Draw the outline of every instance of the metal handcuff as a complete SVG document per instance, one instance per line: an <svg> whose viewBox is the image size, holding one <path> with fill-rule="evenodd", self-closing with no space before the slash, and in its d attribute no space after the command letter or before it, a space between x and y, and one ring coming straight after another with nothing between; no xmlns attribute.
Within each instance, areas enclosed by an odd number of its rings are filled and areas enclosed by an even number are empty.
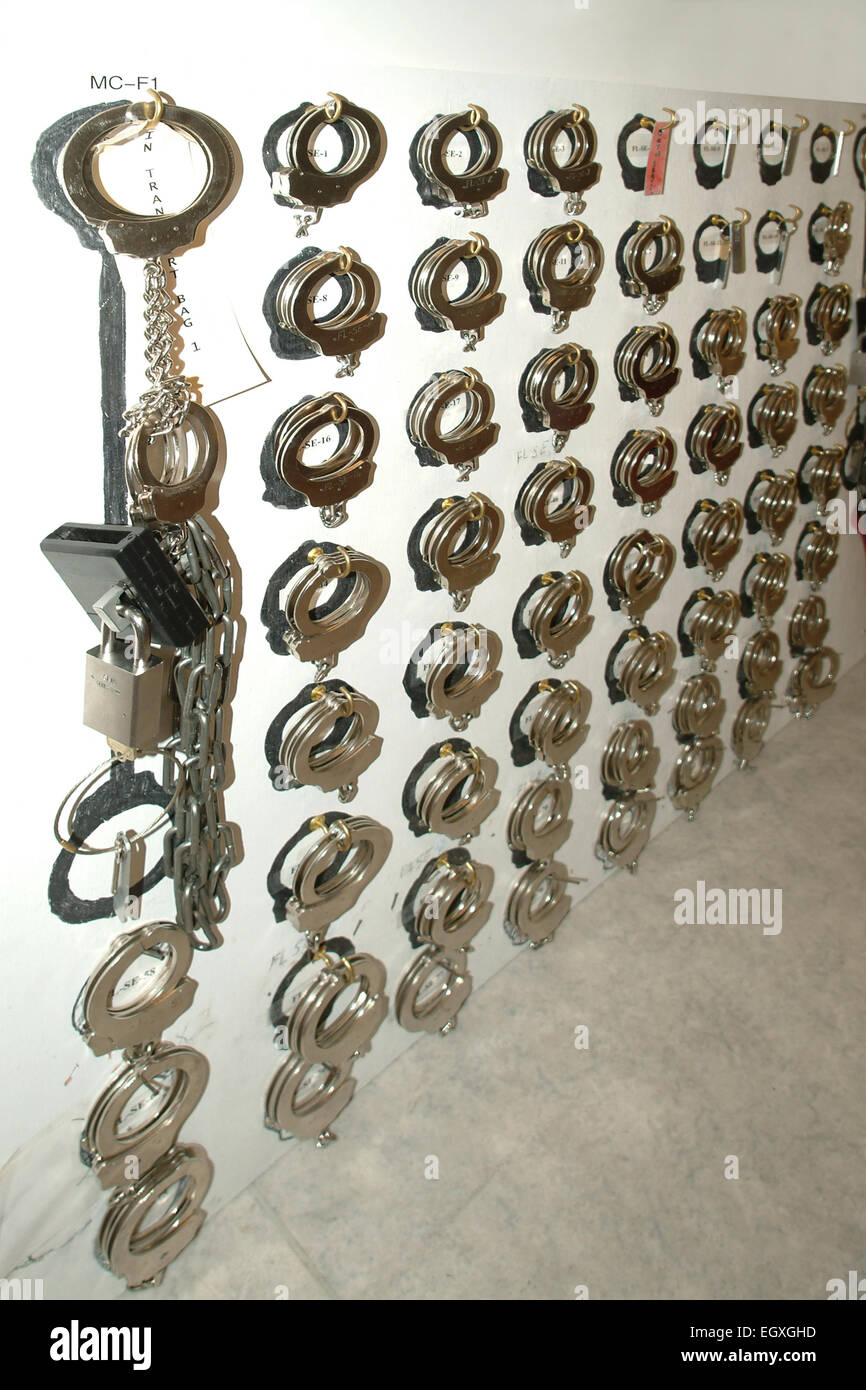
<svg viewBox="0 0 866 1390"><path fill-rule="evenodd" d="M852 204L841 200L833 209L827 211L827 222L823 240L823 270L825 274L835 277L840 273L842 263L850 249L851 241L851 226Z"/></svg>
<svg viewBox="0 0 866 1390"><path fill-rule="evenodd" d="M800 655L824 646L829 629L829 620L826 615L826 606L824 598L812 592L808 597L800 600L796 606L790 618L788 630L788 643L792 655Z"/></svg>
<svg viewBox="0 0 866 1390"><path fill-rule="evenodd" d="M376 468L374 456L379 442L379 429L375 419L342 393L335 392L301 401L282 417L273 437L274 469L285 484L304 496L309 504L318 508L322 523L329 528L341 525L346 519L346 503L371 485ZM315 437L334 426L338 426L339 436L336 449L326 458L311 464L305 457L307 447Z"/></svg>
<svg viewBox="0 0 866 1390"><path fill-rule="evenodd" d="M515 512L519 521L549 540L558 543L561 557L567 556L574 547L576 536L584 531L594 520L596 509L591 503L594 490L593 474L572 456L563 457L541 463L521 486L516 502Z"/></svg>
<svg viewBox="0 0 866 1390"><path fill-rule="evenodd" d="M423 944L450 955L468 950L475 937L486 924L492 912L490 897L494 880L494 870L467 857L457 860L454 856L467 854L459 850L444 853L428 864L406 905L410 914L414 937Z"/></svg>
<svg viewBox="0 0 866 1390"><path fill-rule="evenodd" d="M207 1215L202 1205L212 1182L214 1168L205 1150L199 1144L174 1145L159 1159L133 1188L117 1190L108 1205L96 1239L96 1255L102 1266L125 1281L131 1290L160 1283L167 1266L175 1260L197 1235Z"/></svg>
<svg viewBox="0 0 866 1390"><path fill-rule="evenodd" d="M693 820L703 800L709 793L721 765L724 751L721 739L714 735L703 738L698 738L684 746L675 763L668 788L669 797L675 807L685 811L689 821Z"/></svg>
<svg viewBox="0 0 866 1390"><path fill-rule="evenodd" d="M785 600L787 593L787 584L792 562L786 554L765 552L755 553L744 572L741 584L741 592L744 615L750 616L749 609L753 610L762 627L768 626L772 618Z"/></svg>
<svg viewBox="0 0 866 1390"><path fill-rule="evenodd" d="M601 777L603 785L619 793L629 793L646 790L653 787L660 760L660 751L654 744L652 727L647 720L633 719L618 724L612 731L605 745L601 760Z"/></svg>
<svg viewBox="0 0 866 1390"><path fill-rule="evenodd" d="M598 381L598 369L591 352L570 341L555 348L542 350L527 365L521 381L522 392L525 399L524 421L531 430L554 430L553 451L558 454L564 448L570 432L588 420L594 408L590 398Z"/></svg>
<svg viewBox="0 0 866 1390"><path fill-rule="evenodd" d="M841 660L835 651L827 647L822 647L802 655L792 670L786 697L788 705L795 717L810 718L821 704L834 693Z"/></svg>
<svg viewBox="0 0 866 1390"><path fill-rule="evenodd" d="M478 624L456 626L448 621L434 629L433 638L418 665L418 674L423 680L427 711L435 718L448 718L451 728L458 732L463 731L472 719L479 715L481 707L498 689L503 676L499 666L503 645L497 633Z"/></svg>
<svg viewBox="0 0 866 1390"><path fill-rule="evenodd" d="M684 550L689 544L693 550L699 563L714 581L719 581L741 548L744 519L744 508L737 498L727 498L720 502L714 502L709 499L701 499L684 532L683 541Z"/></svg>
<svg viewBox="0 0 866 1390"><path fill-rule="evenodd" d="M799 477L811 500L817 504L818 516L825 516L829 510L829 503L838 496L842 485L842 473L846 451L845 446L841 445L825 448L813 445L808 449L800 467Z"/></svg>
<svg viewBox="0 0 866 1390"><path fill-rule="evenodd" d="M765 302L755 319L755 337L758 356L768 363L770 374L775 376L785 372L787 362L796 352L799 346L798 332L802 299L798 294L772 296Z"/></svg>
<svg viewBox="0 0 866 1390"><path fill-rule="evenodd" d="M739 770L745 770L762 750L772 711L772 701L769 694L759 694L745 700L739 707L732 723L731 738L731 746Z"/></svg>
<svg viewBox="0 0 866 1390"><path fill-rule="evenodd" d="M672 219L663 216L658 220L638 223L626 233L620 245L624 272L621 281L623 293L628 296L642 298L644 313L655 314L665 305L669 292L681 282L683 275L682 259L684 248L682 235Z"/></svg>
<svg viewBox="0 0 866 1390"><path fill-rule="evenodd" d="M726 703L721 694L720 681L715 674L703 671L689 677L683 684L677 697L672 717L674 730L679 741L705 738L717 734L725 713Z"/></svg>
<svg viewBox="0 0 866 1390"><path fill-rule="evenodd" d="M681 373L677 366L678 346L676 338L668 324L658 323L635 326L616 350L614 361L615 374L620 385L632 401L642 398L653 416L658 416L664 408L664 398L679 381Z"/></svg>
<svg viewBox="0 0 866 1390"><path fill-rule="evenodd" d="M337 1137L329 1127L353 1097L357 1082L351 1074L355 1060L370 1050L372 1039L387 1014L386 971L381 961L366 953L353 951L339 956L324 943L308 950L298 966L322 960L323 969L302 994L288 1018L286 1028L289 1057L270 1082L265 1103L265 1125L279 1134L280 1138L315 1138L317 1147L323 1147ZM351 1001L340 1011L335 1007L346 990L353 990Z"/></svg>
<svg viewBox="0 0 866 1390"><path fill-rule="evenodd" d="M768 468L757 474L747 494L746 511L753 524L767 533L773 546L781 544L796 512L798 496L798 482L796 473L791 470L778 474Z"/></svg>
<svg viewBox="0 0 866 1390"><path fill-rule="evenodd" d="M515 946L529 943L530 949L537 949L551 940L557 928L567 916L571 907L571 900L567 893L569 878L566 866L555 860L528 863L511 885L505 908L505 931Z"/></svg>
<svg viewBox="0 0 866 1390"><path fill-rule="evenodd" d="M831 355L851 328L851 287L846 284L827 286L818 284L806 307L806 319L817 338L821 352L825 355Z"/></svg>
<svg viewBox="0 0 866 1390"><path fill-rule="evenodd" d="M464 844L479 832L481 825L498 804L501 794L495 785L498 768L497 763L477 747L457 748L448 742L439 747L431 765L422 772L414 788L415 809L419 822L427 831L445 835Z"/></svg>
<svg viewBox="0 0 866 1390"><path fill-rule="evenodd" d="M718 389L723 393L729 390L734 376L741 370L746 358L745 347L747 331L746 313L739 306L712 310L696 335L696 349L706 365L715 376Z"/></svg>
<svg viewBox="0 0 866 1390"><path fill-rule="evenodd" d="M576 648L589 632L595 620L589 611L592 601L592 588L586 576L580 571L572 570L565 573L547 573L541 576L538 589L531 597L523 613L523 623L539 653L547 656L552 669L561 669L573 655Z"/></svg>
<svg viewBox="0 0 866 1390"><path fill-rule="evenodd" d="M552 768L557 776L564 779L568 777L568 763L588 737L589 729L586 719L591 701L591 693L576 680L569 680L553 685L547 680L539 681L527 707L528 728L527 736L535 756Z"/></svg>
<svg viewBox="0 0 866 1390"><path fill-rule="evenodd" d="M332 252L314 249L295 260L273 291L273 310L278 327L300 339L318 355L336 358L338 364L337 377L352 376L360 364L360 353L382 338L387 316L377 311L381 286L376 273L349 248L342 246ZM336 307L318 319L312 308L327 282L333 279L340 286L341 298Z"/></svg>
<svg viewBox="0 0 866 1390"><path fill-rule="evenodd" d="M414 397L407 416L407 432L422 463L446 463L456 468L458 481L466 481L478 465L480 457L496 444L500 428L492 419L495 403L493 392L475 369L457 369L433 375ZM466 399L466 409L461 419L449 429L443 429L443 418L450 407L461 398Z"/></svg>
<svg viewBox="0 0 866 1390"><path fill-rule="evenodd" d="M744 646L739 666L738 674L742 692L751 697L772 693L778 681L782 664L780 657L780 641L777 633L771 628L762 628L750 637Z"/></svg>
<svg viewBox="0 0 866 1390"><path fill-rule="evenodd" d="M153 921L116 937L82 989L73 1012L73 1023L94 1055L101 1056L115 1050L145 1050L191 1006L198 984L187 976L193 957L193 945L187 933L173 921ZM140 975L129 976L132 966L141 959ZM124 1005L120 998L131 990L137 991ZM148 965L145 956L155 963Z"/></svg>
<svg viewBox="0 0 866 1390"><path fill-rule="evenodd" d="M305 828L317 837L301 852L291 873L291 884L284 902L284 915L294 928L312 939L321 936L332 922L349 910L379 871L390 853L393 841L392 833L377 821L365 815L339 816L329 822L322 816L313 817Z"/></svg>
<svg viewBox="0 0 866 1390"><path fill-rule="evenodd" d="M622 866L632 873L636 873L639 857L649 840L656 813L657 798L653 792L639 791L628 797L619 798L611 802L604 815L595 849L596 855L607 870Z"/></svg>
<svg viewBox="0 0 866 1390"><path fill-rule="evenodd" d="M644 530L639 530L621 538L611 552L605 565L604 582L613 606L617 607L633 621L640 621L650 606L656 602L672 572L676 556L675 548L665 536Z"/></svg>
<svg viewBox="0 0 866 1390"><path fill-rule="evenodd" d="M828 578L837 563L838 558L839 536L838 532L832 532L819 522L811 521L806 524L799 539L796 550L797 575L808 582L813 591L817 590Z"/></svg>
<svg viewBox="0 0 866 1390"><path fill-rule="evenodd" d="M713 214L698 227L693 242L693 251L698 278L705 283L720 284L723 288L727 287L731 271L739 275L746 271L746 249L745 228L751 220L751 213L745 208L737 207L740 218L728 220L719 214ZM710 244L705 247L704 237L709 232L711 237ZM710 230L714 228L718 229L716 237Z"/></svg>
<svg viewBox="0 0 866 1390"><path fill-rule="evenodd" d="M749 419L761 442L768 447L773 457L777 457L785 450L798 422L799 392L793 382L764 385L753 399L749 413Z"/></svg>
<svg viewBox="0 0 866 1390"><path fill-rule="evenodd" d="M194 401L189 401L185 418L169 433L151 436L147 429L133 429L128 436L125 454L125 479L131 497L129 510L131 521L185 522L201 511L205 504L205 495L219 459L220 449L216 419L211 411ZM152 467L150 454L155 450L161 455L156 468Z"/></svg>
<svg viewBox="0 0 866 1390"><path fill-rule="evenodd" d="M357 188L378 170L384 157L386 142L384 128L375 115L338 94L329 92L327 101L319 105L308 104L295 118L281 118L269 131L265 143L264 156L273 195L295 209L296 237L307 237L310 226L319 223L323 209L347 203ZM316 160L316 139L328 125L335 131L343 146L339 163L325 171ZM278 163L277 146L285 136L285 164Z"/></svg>
<svg viewBox="0 0 866 1390"><path fill-rule="evenodd" d="M420 536L419 549L422 560L432 572L440 586L450 593L455 611L463 611L468 605L474 590L496 571L500 557L495 548L504 532L504 517L502 511L484 494L473 492L466 498L449 497L441 500L440 508Z"/></svg>
<svg viewBox="0 0 866 1390"><path fill-rule="evenodd" d="M641 513L649 517L659 510L663 499L676 483L677 473L674 468L676 445L671 435L661 427L653 430L632 430L623 439L617 449L612 463L611 474L615 492L619 489L624 496L641 505Z"/></svg>
<svg viewBox="0 0 866 1390"><path fill-rule="evenodd" d="M771 120L762 130L758 146L758 156L760 175L763 182L770 184L776 183L785 175L790 174L795 162L800 136L810 123L807 117L799 113L795 113L800 126L787 126ZM771 139L778 150L779 156L778 160L769 161L764 148Z"/></svg>
<svg viewBox="0 0 866 1390"><path fill-rule="evenodd" d="M661 696L671 685L675 677L674 663L676 648L673 638L663 631L650 633L633 628L628 634L615 660L612 673L616 685L624 697L636 704L649 716L658 712Z"/></svg>
<svg viewBox="0 0 866 1390"><path fill-rule="evenodd" d="M705 404L695 416L689 428L686 441L687 451L699 471L710 471L719 486L727 486L731 469L741 457L744 446L741 440L742 418L739 408L733 402Z"/></svg>
<svg viewBox="0 0 866 1390"><path fill-rule="evenodd" d="M840 365L825 367L818 365L813 368L806 381L803 391L804 414L807 410L821 426L824 434L831 434L845 408L848 383L847 369Z"/></svg>
<svg viewBox="0 0 866 1390"><path fill-rule="evenodd" d="M470 103L464 111L434 116L418 134L412 148L422 175L417 181L419 194L425 203L440 207L452 207L457 216L478 218L487 215L487 203L503 191L508 181L508 172L500 167L502 152L501 136L483 108ZM458 172L450 167L446 156L449 144L458 132L467 141L470 162L465 170Z"/></svg>
<svg viewBox="0 0 866 1390"><path fill-rule="evenodd" d="M597 144L596 133L585 107L575 103L571 108L549 112L534 122L527 132L524 149L531 188L545 196L566 195L564 209L566 216L580 215L586 206L582 193L599 180L601 167L595 160ZM559 157L559 149L564 140L569 144L564 160Z"/></svg>
<svg viewBox="0 0 866 1390"><path fill-rule="evenodd" d="M129 1187L153 1166L175 1144L180 1130L204 1094L209 1074L209 1065L204 1055L189 1046L170 1043L157 1043L138 1053L130 1054L90 1108L81 1137L80 1152L81 1159L94 1173L103 1187ZM131 1166L128 1162L130 1156L136 1160Z"/></svg>
<svg viewBox="0 0 866 1390"><path fill-rule="evenodd" d="M395 1015L400 1026L411 1032L438 1032L444 1035L453 1031L457 1024L457 1015L471 992L473 984L465 950L448 953L430 945L417 952L402 975L395 994Z"/></svg>
<svg viewBox="0 0 866 1390"><path fill-rule="evenodd" d="M409 283L410 293L416 308L416 315L423 328L437 332L451 329L459 332L466 352L472 351L483 338L485 328L503 312L506 297L498 289L502 275L502 264L482 234L474 231L468 241L442 238L423 252L414 265ZM463 265L468 273L466 287L452 299L448 293L449 282L458 272Z"/></svg>
<svg viewBox="0 0 866 1390"><path fill-rule="evenodd" d="M601 244L595 235L582 222L569 222L544 229L531 241L524 258L524 278L529 289L532 306L535 311L552 315L552 332L558 334L567 331L571 314L588 305L594 296L596 282L603 268L604 254Z"/></svg>
<svg viewBox="0 0 866 1390"><path fill-rule="evenodd" d="M716 662L726 651L729 638L733 632L740 618L740 602L737 594L731 590L713 591L701 588L696 595L696 601L683 612L683 626L688 639L700 661L701 669L706 672L714 671Z"/></svg>
<svg viewBox="0 0 866 1390"><path fill-rule="evenodd" d="M508 845L513 854L530 861L549 861L568 839L573 829L572 821L568 819L573 797L571 781L567 778L549 776L530 784L521 791L510 810L506 831Z"/></svg>
<svg viewBox="0 0 866 1390"><path fill-rule="evenodd" d="M287 624L284 640L289 651L300 660L316 662L316 678L321 680L336 663L339 654L363 635L370 620L384 601L390 585L390 575L385 566L373 558L349 547L339 547L329 553L316 546L307 553L307 565L295 577L286 594L283 607ZM316 607L317 596L335 580L351 580L349 591L344 595L339 583L331 606Z"/></svg>
<svg viewBox="0 0 866 1390"><path fill-rule="evenodd" d="M310 701L291 722L282 739L278 760L290 778L287 787L316 786L326 793L338 789L338 798L343 804L353 800L357 792L358 777L379 757L383 741L376 733L379 716L378 706L367 696L342 686L337 691L318 684L311 692ZM340 736L335 739L335 730L344 721L346 726Z"/></svg>

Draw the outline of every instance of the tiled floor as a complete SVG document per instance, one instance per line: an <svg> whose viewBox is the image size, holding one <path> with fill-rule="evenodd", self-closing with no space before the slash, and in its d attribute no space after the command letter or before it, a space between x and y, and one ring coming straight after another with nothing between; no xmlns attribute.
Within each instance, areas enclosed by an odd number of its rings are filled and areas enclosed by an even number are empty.
<svg viewBox="0 0 866 1390"><path fill-rule="evenodd" d="M864 936L866 747L862 735L866 664L862 662L813 721L790 726L766 747L754 772L727 777L692 825L680 822L648 847L637 876L621 875L587 900L547 949L523 955L470 999L453 1036L424 1038L359 1094L338 1125L342 1139L321 1152L292 1143L264 1176L209 1222L157 1291L124 1297L272 1299L572 1299L583 1285L591 1298L826 1298L827 1280L866 1268L863 1127L863 1058L866 987ZM759 926L675 926L673 894L700 879L713 886L783 888L783 930L770 936ZM588 1048L575 1047L575 1027L588 1027Z"/></svg>

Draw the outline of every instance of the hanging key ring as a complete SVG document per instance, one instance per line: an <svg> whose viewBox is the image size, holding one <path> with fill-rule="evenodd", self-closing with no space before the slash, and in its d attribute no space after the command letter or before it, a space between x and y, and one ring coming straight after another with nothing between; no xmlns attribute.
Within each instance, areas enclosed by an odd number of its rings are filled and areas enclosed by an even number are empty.
<svg viewBox="0 0 866 1390"><path fill-rule="evenodd" d="M127 760L113 756L76 783L64 797L55 815L53 826L53 833L63 849L72 854L96 855L106 853L115 853L116 845L114 841L108 846L88 846L86 841L77 845L72 838L72 826L77 810L89 791L115 766ZM135 834L136 840L144 840L154 833L170 820L170 813L185 783L186 769L172 749L159 749L159 755L171 760L178 769L178 779L170 799L153 822L142 831ZM60 834L60 824L65 808L73 797L75 798L66 817L67 825L67 837Z"/></svg>

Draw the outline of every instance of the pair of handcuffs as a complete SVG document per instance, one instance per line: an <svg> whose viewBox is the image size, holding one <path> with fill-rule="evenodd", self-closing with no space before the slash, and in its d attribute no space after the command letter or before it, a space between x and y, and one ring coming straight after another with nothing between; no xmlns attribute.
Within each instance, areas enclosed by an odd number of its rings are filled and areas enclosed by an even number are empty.
<svg viewBox="0 0 866 1390"><path fill-rule="evenodd" d="M410 150L410 163L420 198L425 205L453 209L457 216L476 218L487 215L489 201L499 195L507 186L508 172L500 167L502 144L500 133L483 108L470 103L464 111L435 116L414 135ZM454 139L459 136L466 149L466 167L456 168L459 161Z"/></svg>
<svg viewBox="0 0 866 1390"><path fill-rule="evenodd" d="M314 546L302 557L283 601L284 626L282 643L297 659L316 663L316 679L321 680L336 663L340 653L362 637L369 622L384 601L390 585L389 571L379 561L350 547L338 546L326 551L322 546ZM317 606L318 597L335 579L338 583L332 599L322 606Z"/></svg>
<svg viewBox="0 0 866 1390"><path fill-rule="evenodd" d="M571 431L586 423L594 408L591 398L598 379L598 367L591 353L576 343L569 342L555 348L542 350L528 362L521 377L519 395L525 428L532 433L550 429L554 431L553 450L557 454L564 448Z"/></svg>
<svg viewBox="0 0 866 1390"><path fill-rule="evenodd" d="M284 484L308 504L318 508L324 526L335 527L346 521L346 504L372 484L376 468L375 455L379 440L379 428L374 418L342 393L333 392L319 397L306 397L279 417L269 439L269 449L276 475ZM307 447L325 432L335 428L337 432L336 446L328 456L313 463Z"/></svg>
<svg viewBox="0 0 866 1390"><path fill-rule="evenodd" d="M481 749L460 739L432 747L410 773L404 793L404 808L412 831L417 835L428 833L441 834L465 844L478 834L483 823L496 807L501 795L495 784L498 771L498 764Z"/></svg>
<svg viewBox="0 0 866 1390"><path fill-rule="evenodd" d="M632 621L640 621L659 597L673 570L676 554L674 547L666 537L642 529L623 537L618 541L607 560L604 572L604 582L612 608L622 610Z"/></svg>
<svg viewBox="0 0 866 1390"><path fill-rule="evenodd" d="M815 365L810 372L803 387L803 404L804 418L808 424L816 423L820 425L824 434L832 433L845 408L848 385L848 370L842 365L828 366Z"/></svg>
<svg viewBox="0 0 866 1390"><path fill-rule="evenodd" d="M644 313L655 314L663 307L671 290L681 283L683 272L682 260L684 247L682 235L672 219L664 216L657 220L632 223L620 241L617 253L621 287L624 296L642 298Z"/></svg>
<svg viewBox="0 0 866 1390"><path fill-rule="evenodd" d="M677 475L674 465L677 447L669 432L659 427L652 430L632 430L623 438L614 454L611 467L611 478L615 497L621 506L639 503L643 516L649 516L658 511L664 498L676 483Z"/></svg>
<svg viewBox="0 0 866 1390"><path fill-rule="evenodd" d="M436 1032L445 1035L456 1027L458 1013L471 992L473 981L466 962L474 938L488 921L492 910L490 899L494 875L489 866L474 862L465 850L449 850L428 863L404 902L403 919L417 950L396 987L395 1008L398 1023L409 1032Z"/></svg>
<svg viewBox="0 0 866 1390"><path fill-rule="evenodd" d="M802 300L798 294L774 295L764 302L754 320L754 334L758 357L768 363L771 376L779 375L785 371L787 362L797 351L799 344L797 334L800 323Z"/></svg>
<svg viewBox="0 0 866 1390"><path fill-rule="evenodd" d="M792 469L778 474L772 469L763 469L757 473L746 495L745 510L751 530L765 530L773 547L781 544L796 513L798 498L798 476Z"/></svg>
<svg viewBox="0 0 866 1390"><path fill-rule="evenodd" d="M828 515L830 502L837 497L842 487L845 456L845 445L823 447L812 444L807 451L800 465L799 476L803 489L808 496L809 500L816 503L818 516Z"/></svg>
<svg viewBox="0 0 866 1390"><path fill-rule="evenodd" d="M342 246L333 251L311 247L292 259L275 274L266 291L263 310L271 332L271 346L277 356L298 359L319 355L335 358L338 365L336 377L352 376L360 365L361 353L381 339L385 330L386 316L378 311L380 284L376 272L350 248ZM335 306L317 317L314 306L325 296L325 287L333 280L341 293Z"/></svg>
<svg viewBox="0 0 866 1390"><path fill-rule="evenodd" d="M636 626L626 631L613 647L608 660L607 678L612 700L629 700L635 704L648 716L658 712L662 696L675 679L676 644L671 636L663 631L649 632L644 626Z"/></svg>
<svg viewBox="0 0 866 1390"><path fill-rule="evenodd" d="M739 307L710 310L696 333L695 343L697 351L708 369L715 377L717 388L723 393L730 389L733 377L740 371L745 361L745 346L747 334L747 321L745 312Z"/></svg>
<svg viewBox="0 0 866 1390"><path fill-rule="evenodd" d="M732 590L715 591L703 588L693 594L684 607L680 620L681 646L685 655L696 655L699 659L702 671L712 673L718 660L724 655L741 614L740 603L737 593Z"/></svg>
<svg viewBox="0 0 866 1390"><path fill-rule="evenodd" d="M308 237L310 226L319 222L323 209L347 203L361 184L373 176L383 161L386 145L385 131L379 119L370 111L333 92L329 92L327 101L318 105L306 103L276 120L266 134L263 149L263 158L276 202L295 210L296 237ZM323 168L316 150L316 140L327 127L333 131L341 146L339 160L329 169Z"/></svg>
<svg viewBox="0 0 866 1390"><path fill-rule="evenodd" d="M339 800L345 804L355 798L359 776L379 757L383 741L376 733L380 711L373 700L358 691L331 682L330 688L320 683L312 687L308 700L282 730L277 766L287 779L282 785L282 790L314 785L324 792L338 791Z"/></svg>
<svg viewBox="0 0 866 1390"><path fill-rule="evenodd" d="M828 579L838 560L839 542L839 532L829 530L819 521L808 521L804 527L798 540L795 552L796 569L797 577L808 582L814 592Z"/></svg>
<svg viewBox="0 0 866 1390"><path fill-rule="evenodd" d="M587 306L594 296L596 283L603 267L604 255L600 241L583 223L574 221L543 229L531 242L524 257L523 272L534 312L552 315L552 332L558 334L567 331L571 314Z"/></svg>
<svg viewBox="0 0 866 1390"><path fill-rule="evenodd" d="M661 755L654 743L652 727L646 719L628 719L614 727L604 747L601 762L601 780L610 804L604 814L594 852L606 868L625 867L634 874L641 853L649 839L656 812L655 780Z"/></svg>
<svg viewBox="0 0 866 1390"><path fill-rule="evenodd" d="M773 383L764 385L753 398L748 411L749 426L757 441L767 447L774 458L785 451L798 423L799 395L798 388L792 383Z"/></svg>
<svg viewBox="0 0 866 1390"><path fill-rule="evenodd" d="M738 679L742 696L754 697L772 694L778 681L781 670L780 641L777 633L771 628L760 628L744 645L738 669Z"/></svg>
<svg viewBox="0 0 866 1390"><path fill-rule="evenodd" d="M487 496L479 492L473 492L467 498L451 497L441 499L421 528L417 543L417 558L431 581L448 592L456 612L463 611L468 605L475 589L495 572L500 558L496 548L504 529L504 514Z"/></svg>
<svg viewBox="0 0 866 1390"><path fill-rule="evenodd" d="M688 677L683 683L677 696L672 716L672 724L678 740L684 742L710 737L718 733L726 708L718 676L711 672L703 671Z"/></svg>
<svg viewBox="0 0 866 1390"><path fill-rule="evenodd" d="M740 590L743 616L756 616L762 627L769 626L774 615L785 601L792 560L785 553L763 551L755 553L744 571Z"/></svg>
<svg viewBox="0 0 866 1390"><path fill-rule="evenodd" d="M437 719L447 718L454 732L462 732L499 687L503 675L499 667L503 646L497 633L478 624L452 623L442 622L431 630L411 659L404 678L404 685L412 700L416 715L428 714Z"/></svg>
<svg viewBox="0 0 866 1390"><path fill-rule="evenodd" d="M727 486L731 469L741 457L744 445L741 440L742 418L739 408L732 402L706 404L701 407L690 424L686 438L686 448L695 472L709 471L720 486Z"/></svg>
<svg viewBox="0 0 866 1390"><path fill-rule="evenodd" d="M741 548L744 522L744 508L737 498L727 498L720 502L705 498L700 499L686 523L683 534L683 551L686 565L699 564L714 581L719 581Z"/></svg>
<svg viewBox="0 0 866 1390"><path fill-rule="evenodd" d="M614 368L622 398L626 400L643 399L652 416L657 416L663 412L665 398L678 382L681 374L677 366L678 346L676 338L670 327L662 322L634 327L618 347L614 359Z"/></svg>
<svg viewBox="0 0 866 1390"><path fill-rule="evenodd" d="M796 605L789 622L788 641L791 655L797 659L791 673L786 694L786 702L795 717L810 718L824 701L834 693L840 665L839 655L825 644L829 629L825 600L814 591Z"/></svg>
<svg viewBox="0 0 866 1390"><path fill-rule="evenodd" d="M713 672L704 668L700 674L689 677L681 687L673 712L673 725L680 747L668 783L668 795L674 807L685 812L688 820L693 820L703 800L710 792L721 765L724 750L718 732L725 709L719 681Z"/></svg>
<svg viewBox="0 0 866 1390"><path fill-rule="evenodd" d="M851 287L846 284L826 285L818 284L807 302L805 310L805 320L810 341L818 345L823 355L831 355L837 348L851 327Z"/></svg>
<svg viewBox="0 0 866 1390"><path fill-rule="evenodd" d="M601 777L603 786L617 796L647 790L653 787L660 760L660 752L654 743L652 727L646 719L630 719L616 725L607 740L601 758Z"/></svg>
<svg viewBox="0 0 866 1390"><path fill-rule="evenodd" d="M269 890L274 901L274 913L278 921L286 920L311 941L318 941L333 922L351 909L367 886L382 868L392 848L393 836L388 829L373 818L362 814L329 813L311 818L285 847L274 862L269 877Z"/></svg>
<svg viewBox="0 0 866 1390"><path fill-rule="evenodd" d="M547 572L537 577L521 597L515 609L513 627L521 655L532 656L543 653L553 669L560 669L570 660L579 644L588 634L594 622L590 609L592 602L592 587L586 575L576 569L565 572Z"/></svg>
<svg viewBox="0 0 866 1390"><path fill-rule="evenodd" d="M595 160L598 140L587 109L576 103L570 108L550 111L534 122L527 132L524 143L524 153L528 169L528 180L532 190L545 198L565 194L564 211L567 217L580 216L586 205L582 194L599 180L601 167Z"/></svg>
<svg viewBox="0 0 866 1390"><path fill-rule="evenodd" d="M502 264L484 236L476 231L466 241L441 237L424 251L413 266L409 283L410 294L416 307L415 316L423 329L435 332L458 331L464 344L464 351L472 351L483 338L485 329L503 312L506 296L498 291L502 275ZM449 284L462 270L466 278L465 286L454 295L449 294Z"/></svg>
<svg viewBox="0 0 866 1390"><path fill-rule="evenodd" d="M590 502L595 488L592 473L573 457L564 457L539 463L522 485L517 496L515 511L524 541L529 544L539 543L544 539L558 543L561 557L567 556L574 546L576 539L594 520L596 509Z"/></svg>
<svg viewBox="0 0 866 1390"><path fill-rule="evenodd" d="M407 432L421 463L427 465L447 464L457 469L457 481L466 481L477 467L480 457L494 446L498 438L500 426L492 420L495 403L493 392L475 369L454 369L446 372L434 374L416 394L410 406L407 418ZM453 415L461 402L465 402L462 415L447 428L445 422L449 412Z"/></svg>
<svg viewBox="0 0 866 1390"><path fill-rule="evenodd" d="M590 692L578 680L553 681L544 678L533 686L516 711L517 727L513 729L513 740L517 743L528 743L532 756L550 767L556 776L565 779L569 776L568 763L585 741L589 732L587 717L591 701Z"/></svg>

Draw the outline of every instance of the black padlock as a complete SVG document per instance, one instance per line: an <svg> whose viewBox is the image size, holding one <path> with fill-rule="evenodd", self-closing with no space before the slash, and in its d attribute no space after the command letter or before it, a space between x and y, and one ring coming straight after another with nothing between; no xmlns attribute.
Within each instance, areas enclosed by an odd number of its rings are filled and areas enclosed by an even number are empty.
<svg viewBox="0 0 866 1390"><path fill-rule="evenodd" d="M112 626L117 606L132 601L148 620L154 642L176 648L185 647L200 639L209 625L209 619L163 551L149 526L99 525L65 523L42 541L41 549L97 627L107 621Z"/></svg>

